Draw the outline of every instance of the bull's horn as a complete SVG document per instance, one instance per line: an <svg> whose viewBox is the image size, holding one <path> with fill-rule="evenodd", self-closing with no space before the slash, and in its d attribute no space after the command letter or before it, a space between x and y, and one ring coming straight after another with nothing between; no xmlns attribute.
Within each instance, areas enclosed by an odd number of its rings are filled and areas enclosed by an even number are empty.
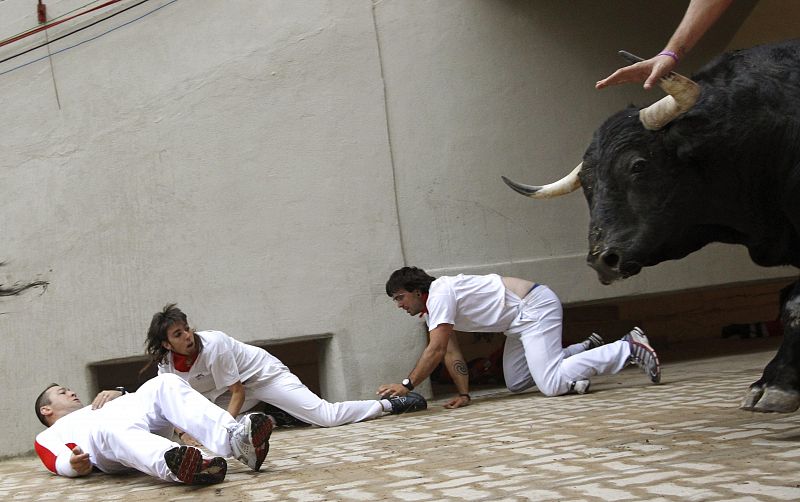
<svg viewBox="0 0 800 502"><path fill-rule="evenodd" d="M550 184L542 186L532 186L517 183L503 176L500 176L508 186L519 193L530 197L540 199L556 197L562 195L572 192L579 188L581 185L578 175L582 167L582 162L569 174L560 180Z"/></svg>
<svg viewBox="0 0 800 502"><path fill-rule="evenodd" d="M691 109L699 97L700 91L699 85L685 76L672 72L659 81L659 86L670 95L649 106L640 110L639 115L640 120L645 128L651 130L659 130L680 115Z"/></svg>

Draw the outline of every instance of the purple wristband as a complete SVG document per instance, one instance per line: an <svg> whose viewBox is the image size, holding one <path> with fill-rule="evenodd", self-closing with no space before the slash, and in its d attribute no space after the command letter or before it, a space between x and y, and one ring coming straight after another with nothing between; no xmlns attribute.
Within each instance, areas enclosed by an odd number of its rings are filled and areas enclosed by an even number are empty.
<svg viewBox="0 0 800 502"><path fill-rule="evenodd" d="M679 58L675 52L671 51L663 51L658 54L658 56L664 55L673 58L676 63L679 62Z"/></svg>

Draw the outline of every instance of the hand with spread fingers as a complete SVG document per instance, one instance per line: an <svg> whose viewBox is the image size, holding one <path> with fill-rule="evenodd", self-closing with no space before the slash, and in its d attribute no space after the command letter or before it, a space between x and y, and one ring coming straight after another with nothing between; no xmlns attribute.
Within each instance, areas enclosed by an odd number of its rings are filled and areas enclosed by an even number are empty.
<svg viewBox="0 0 800 502"><path fill-rule="evenodd" d="M92 409L95 410L103 407L107 403L114 399L119 397L124 394L118 390L104 390L99 393L95 398L92 403Z"/></svg>
<svg viewBox="0 0 800 502"><path fill-rule="evenodd" d="M613 74L602 80L596 82L596 88L601 89L613 85L634 82L640 82L644 81L644 88L648 90L658 83L660 79L668 74L677 64L677 59L667 54L660 54L652 58L616 70Z"/></svg>
<svg viewBox="0 0 800 502"><path fill-rule="evenodd" d="M677 66L678 62L688 53L731 4L733 0L691 0L679 25L662 51L654 57L619 69L609 76L595 83L597 89L619 84L634 82L644 82L644 88L649 90Z"/></svg>

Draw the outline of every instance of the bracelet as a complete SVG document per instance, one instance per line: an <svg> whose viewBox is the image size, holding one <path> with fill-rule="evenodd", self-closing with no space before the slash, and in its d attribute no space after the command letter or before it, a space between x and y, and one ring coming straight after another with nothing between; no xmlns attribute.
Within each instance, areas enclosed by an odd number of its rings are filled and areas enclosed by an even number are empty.
<svg viewBox="0 0 800 502"><path fill-rule="evenodd" d="M121 387L117 387L114 389L122 393L120 394L123 395L124 395L128 393L125 387L123 387L119 386Z"/></svg>
<svg viewBox="0 0 800 502"><path fill-rule="evenodd" d="M675 52L666 50L659 53L658 56L663 56L661 55L668 56L672 58L673 58L676 63L679 62L679 58L677 54Z"/></svg>
<svg viewBox="0 0 800 502"><path fill-rule="evenodd" d="M471 401L471 397L470 394L466 393L461 393L460 392L459 397L465 397L469 400L467 401Z"/></svg>

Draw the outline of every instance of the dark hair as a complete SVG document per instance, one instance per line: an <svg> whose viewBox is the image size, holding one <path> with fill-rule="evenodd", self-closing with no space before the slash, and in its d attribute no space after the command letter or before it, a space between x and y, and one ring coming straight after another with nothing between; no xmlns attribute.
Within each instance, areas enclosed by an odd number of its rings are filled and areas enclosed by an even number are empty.
<svg viewBox="0 0 800 502"><path fill-rule="evenodd" d="M51 400L47 395L48 390L54 387L58 387L60 385L56 383L51 383L40 393L36 400L35 405L35 412L38 419L41 423L47 427L51 426L47 421L45 416L40 411L41 407L46 406L51 404Z"/></svg>
<svg viewBox="0 0 800 502"><path fill-rule="evenodd" d="M423 293L428 293L430 284L436 279L429 275L422 269L415 267L403 267L393 272L388 280L386 284L386 294L391 297L394 293L401 289L411 292L418 290Z"/></svg>
<svg viewBox="0 0 800 502"><path fill-rule="evenodd" d="M150 356L150 360L145 367L140 370L140 374L144 373L152 364L160 364L165 360L169 350L163 347L163 342L167 340L167 329L175 323L188 324L187 316L177 307L175 303L169 303L161 311L154 314L147 335L145 352ZM194 338L198 348L198 352L202 350L202 340L195 334Z"/></svg>

